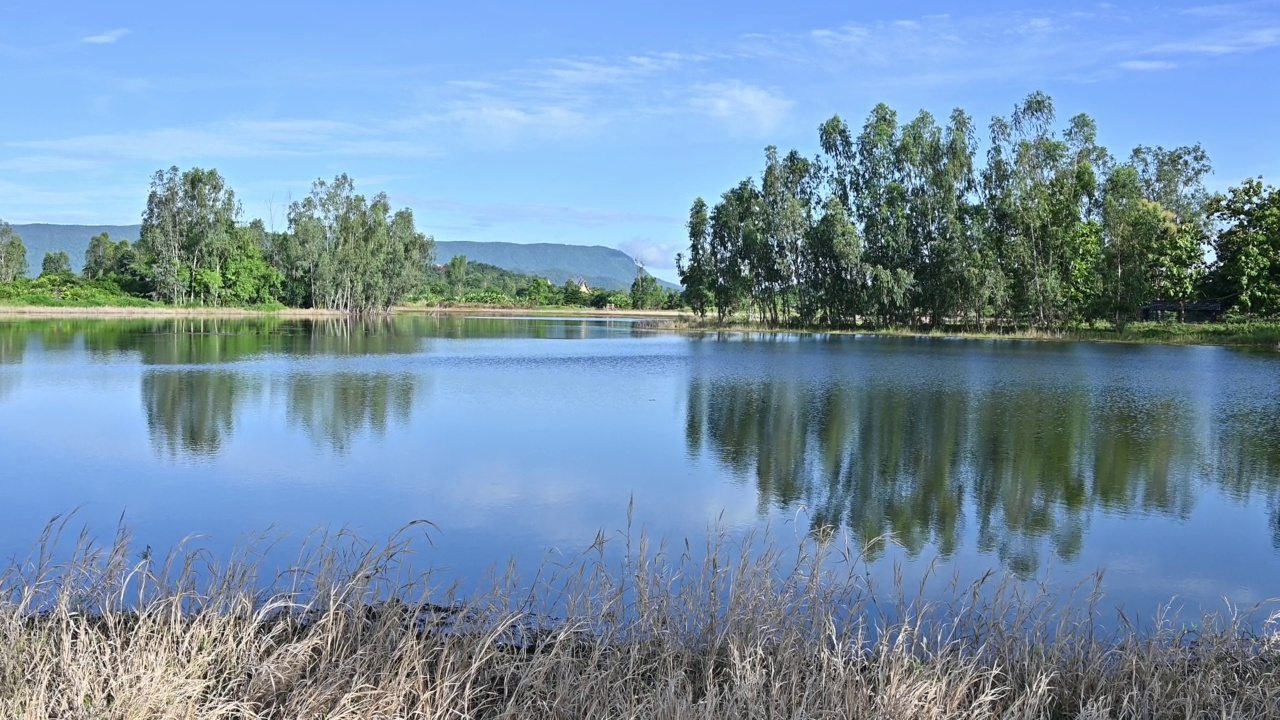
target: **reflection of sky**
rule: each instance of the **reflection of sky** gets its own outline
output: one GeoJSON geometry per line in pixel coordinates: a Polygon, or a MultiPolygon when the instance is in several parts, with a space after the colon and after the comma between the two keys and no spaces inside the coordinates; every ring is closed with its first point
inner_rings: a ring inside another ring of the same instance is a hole
{"type": "MultiPolygon", "coordinates": [[[[164,548],[191,534],[207,534],[206,546],[223,551],[252,531],[282,531],[297,539],[317,527],[348,528],[369,539],[382,538],[414,519],[428,519],[440,526],[422,557],[466,579],[514,557],[523,564],[573,555],[589,546],[599,531],[618,539],[634,500],[635,526],[667,539],[702,538],[717,519],[733,530],[756,525],[764,514],[784,540],[807,525],[805,508],[762,504],[754,485],[726,471],[707,448],[690,453],[685,434],[689,379],[778,377],[866,385],[894,379],[922,390],[951,385],[990,389],[1087,385],[1095,403],[1172,398],[1189,410],[1197,436],[1204,437],[1224,402],[1274,410],[1277,359],[1216,349],[870,339],[719,340],[592,330],[575,339],[432,339],[418,354],[290,357],[264,354],[197,370],[232,374],[245,380],[230,429],[213,455],[158,453],[148,429],[142,383],[145,374],[175,370],[143,366],[134,354],[88,359],[79,343],[51,350],[29,341],[21,364],[0,367],[0,446],[6,502],[0,506],[0,554],[26,554],[50,517],[80,507],[76,520],[106,539],[122,514],[140,543],[164,548]],[[339,453],[290,417],[290,383],[303,375],[313,381],[407,374],[413,378],[411,408],[406,418],[390,413],[381,432],[359,423],[339,453]]],[[[1280,594],[1280,560],[1272,546],[1266,498],[1233,499],[1202,484],[1186,518],[1088,509],[1081,553],[1070,563],[1052,561],[1052,548],[1040,547],[1040,575],[1058,586],[1071,586],[1102,566],[1110,599],[1129,608],[1151,608],[1175,595],[1189,602],[1215,603],[1221,595],[1245,604],[1280,594]]],[[[959,546],[944,572],[976,577],[999,560],[978,550],[974,503],[965,499],[959,546]]],[[[932,555],[890,551],[874,570],[884,580],[901,561],[907,578],[919,577],[932,555]]]]}

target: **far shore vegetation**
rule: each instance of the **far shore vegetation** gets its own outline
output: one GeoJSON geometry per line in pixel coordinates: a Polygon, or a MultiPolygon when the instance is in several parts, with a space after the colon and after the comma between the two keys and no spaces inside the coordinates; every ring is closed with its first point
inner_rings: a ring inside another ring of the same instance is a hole
{"type": "Polygon", "coordinates": [[[457,257],[437,266],[433,238],[419,231],[410,209],[394,210],[386,194],[360,195],[348,175],[315,182],[309,196],[290,204],[283,232],[243,216],[234,192],[216,170],[171,168],[154,174],[138,239],[93,237],[78,275],[65,252],[48,252],[33,279],[21,238],[0,222],[0,308],[35,308],[238,309],[358,313],[457,308],[587,311],[683,311],[697,317],[671,321],[681,328],[805,330],[1230,344],[1276,347],[1280,337],[1280,190],[1252,177],[1218,195],[1205,189],[1211,161],[1199,144],[1175,148],[1139,146],[1121,160],[1098,143],[1095,121],[1080,113],[1060,128],[1051,98],[1036,92],[990,124],[982,162],[975,120],[958,108],[941,124],[926,111],[903,123],[892,108],[878,104],[859,130],[835,115],[818,129],[820,152],[812,157],[767,147],[763,173],[726,190],[713,205],[697,198],[689,212],[687,249],[676,258],[683,292],[667,290],[639,266],[630,290],[593,288],[573,279],[562,284],[457,257]]]}

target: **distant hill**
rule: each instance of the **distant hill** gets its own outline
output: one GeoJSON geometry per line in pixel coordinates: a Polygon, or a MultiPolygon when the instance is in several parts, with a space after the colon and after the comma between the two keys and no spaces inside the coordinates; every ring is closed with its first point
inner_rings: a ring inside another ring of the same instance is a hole
{"type": "MultiPolygon", "coordinates": [[[[626,253],[609,247],[545,243],[525,244],[501,242],[439,241],[436,245],[437,263],[443,264],[456,255],[465,255],[469,261],[484,263],[518,273],[544,276],[559,286],[567,280],[583,279],[593,288],[628,290],[637,274],[637,263],[626,253]]],[[[90,238],[105,231],[115,240],[126,239],[137,240],[141,225],[111,226],[25,224],[13,226],[14,231],[21,236],[27,248],[29,268],[32,275],[38,274],[44,254],[48,251],[67,251],[74,271],[81,269],[90,238]]],[[[659,280],[660,285],[678,291],[678,286],[659,280]]]]}
{"type": "Polygon", "coordinates": [[[21,237],[27,250],[29,274],[38,276],[44,255],[49,251],[66,251],[70,257],[72,269],[77,272],[81,270],[89,243],[91,238],[103,232],[107,232],[113,240],[127,239],[133,242],[139,237],[140,225],[115,226],[103,225],[79,225],[25,224],[12,226],[15,233],[21,237]]]}
{"type": "MultiPolygon", "coordinates": [[[[437,263],[444,264],[456,255],[465,255],[469,261],[476,261],[521,273],[543,276],[559,286],[567,280],[583,279],[592,288],[628,290],[637,275],[637,264],[633,258],[619,250],[607,247],[544,243],[528,244],[501,242],[449,241],[436,241],[437,263]]],[[[679,287],[660,280],[662,286],[674,289],[679,287]]]]}

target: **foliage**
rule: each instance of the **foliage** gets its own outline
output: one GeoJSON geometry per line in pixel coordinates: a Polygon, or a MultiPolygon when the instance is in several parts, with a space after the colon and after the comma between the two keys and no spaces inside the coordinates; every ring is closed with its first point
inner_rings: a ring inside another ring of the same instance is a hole
{"type": "MultiPolygon", "coordinates": [[[[721,322],[741,311],[766,324],[889,326],[1013,326],[1057,331],[1096,318],[1126,323],[1149,301],[1194,301],[1206,283],[1204,252],[1212,227],[1203,180],[1211,166],[1200,145],[1173,149],[1138,147],[1122,165],[1097,143],[1097,126],[1088,115],[1077,115],[1059,129],[1052,99],[1037,91],[1016,105],[1011,115],[992,119],[985,165],[979,166],[974,122],[962,109],[953,110],[944,127],[925,111],[903,124],[892,107],[877,105],[858,132],[836,115],[819,127],[820,154],[812,160],[768,146],[760,179],[747,178],[722,195],[713,208],[698,198],[689,212],[689,250],[677,258],[688,304],[703,316],[713,305],[721,322]]],[[[1224,256],[1243,258],[1224,272],[1251,278],[1269,273],[1246,250],[1232,256],[1229,246],[1224,256]]],[[[1251,313],[1266,307],[1266,290],[1249,291],[1251,313]]],[[[1224,209],[1224,219],[1241,213],[1224,209]]]]}
{"type": "Polygon", "coordinates": [[[6,283],[0,283],[0,304],[22,306],[78,307],[150,307],[155,303],[123,291],[115,281],[110,279],[87,280],[68,273],[43,274],[37,279],[22,278],[6,283]]]}
{"type": "Polygon", "coordinates": [[[1231,188],[1225,196],[1214,197],[1209,206],[1212,219],[1225,225],[1214,245],[1216,256],[1214,290],[1231,300],[1237,308],[1246,313],[1267,317],[1280,316],[1280,189],[1263,185],[1261,179],[1247,179],[1238,187],[1231,188]]]}
{"type": "Polygon", "coordinates": [[[28,270],[28,266],[25,247],[20,236],[14,233],[10,225],[0,220],[0,283],[8,283],[25,276],[28,270]]]}
{"type": "Polygon", "coordinates": [[[369,200],[355,193],[354,182],[344,173],[330,183],[317,179],[308,197],[289,206],[289,233],[271,237],[270,257],[282,272],[285,296],[290,305],[357,312],[384,311],[422,287],[427,263],[432,260],[434,241],[416,230],[412,213],[407,207],[393,213],[387,196],[381,192],[369,200]]]}
{"type": "Polygon", "coordinates": [[[146,295],[151,293],[151,285],[138,261],[138,254],[128,240],[112,241],[108,233],[104,232],[97,235],[92,238],[86,251],[83,273],[86,279],[93,280],[111,279],[124,291],[136,295],[146,295]]]}
{"type": "Polygon", "coordinates": [[[666,299],[666,294],[653,276],[640,272],[634,281],[630,289],[629,298],[631,307],[638,310],[647,309],[661,309],[666,299]]]}
{"type": "Polygon", "coordinates": [[[595,290],[590,297],[590,306],[596,309],[631,309],[631,298],[630,294],[612,290],[595,290]]]}
{"type": "Polygon", "coordinates": [[[676,263],[681,283],[684,288],[685,301],[699,317],[704,317],[713,300],[713,277],[708,257],[709,249],[709,221],[707,205],[702,198],[696,198],[691,209],[687,226],[689,235],[689,256],[686,260],[683,254],[677,254],[676,263]]]}
{"type": "Polygon", "coordinates": [[[72,274],[69,255],[64,251],[57,251],[55,252],[46,252],[42,261],[41,276],[64,275],[68,275],[72,274]]]}
{"type": "Polygon", "coordinates": [[[180,173],[176,166],[154,174],[137,249],[140,263],[153,287],[153,297],[159,301],[176,304],[194,303],[216,305],[222,304],[223,271],[232,252],[239,209],[234,193],[217,171],[194,168],[180,173]]]}
{"type": "Polygon", "coordinates": [[[456,255],[450,259],[445,269],[446,278],[453,291],[453,295],[457,297],[462,295],[467,273],[467,259],[465,255],[456,255]]]}
{"type": "Polygon", "coordinates": [[[460,298],[463,303],[482,305],[511,306],[516,304],[514,299],[498,290],[490,288],[482,290],[469,290],[460,298]]]}

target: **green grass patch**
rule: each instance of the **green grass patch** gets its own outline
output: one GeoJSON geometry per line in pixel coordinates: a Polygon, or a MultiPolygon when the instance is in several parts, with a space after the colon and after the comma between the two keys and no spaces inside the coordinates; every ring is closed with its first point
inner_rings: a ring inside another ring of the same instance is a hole
{"type": "Polygon", "coordinates": [[[159,307],[157,303],[125,293],[113,282],[108,280],[90,281],[71,275],[53,275],[30,279],[24,278],[8,283],[0,283],[0,305],[30,307],[159,307]]]}

